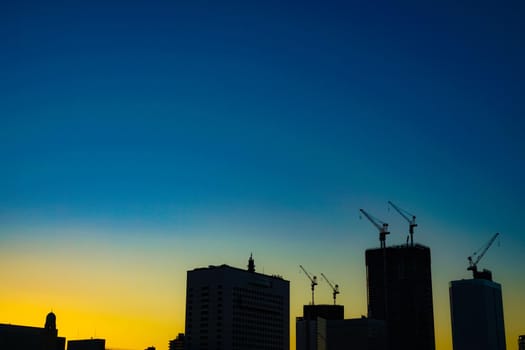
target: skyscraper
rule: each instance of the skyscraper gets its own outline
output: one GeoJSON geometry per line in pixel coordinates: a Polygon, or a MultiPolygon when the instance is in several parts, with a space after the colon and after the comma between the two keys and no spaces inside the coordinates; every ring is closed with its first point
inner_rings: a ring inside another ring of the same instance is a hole
{"type": "Polygon", "coordinates": [[[468,350],[472,349],[483,350],[505,350],[506,346],[501,285],[488,279],[480,278],[452,281],[451,280],[449,289],[452,327],[453,350],[468,350]]]}
{"type": "Polygon", "coordinates": [[[430,249],[422,245],[416,244],[373,249],[369,249],[365,252],[367,273],[368,318],[386,321],[389,350],[434,350],[435,346],[432,289],[430,249]]]}
{"type": "Polygon", "coordinates": [[[278,276],[271,276],[255,272],[255,265],[251,256],[247,270],[231,267],[227,265],[213,266],[206,268],[198,268],[187,272],[187,283],[185,337],[185,346],[187,350],[224,349],[239,350],[250,349],[289,350],[289,282],[278,276]]]}

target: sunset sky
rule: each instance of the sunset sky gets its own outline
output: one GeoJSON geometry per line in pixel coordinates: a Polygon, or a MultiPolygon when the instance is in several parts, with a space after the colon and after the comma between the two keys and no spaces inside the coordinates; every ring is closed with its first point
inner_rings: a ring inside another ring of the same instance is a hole
{"type": "MultiPolygon", "coordinates": [[[[315,274],[323,273],[342,288],[338,298],[348,318],[367,314],[364,250],[379,245],[377,231],[357,213],[360,207],[391,224],[387,245],[406,242],[407,223],[387,206],[388,199],[418,216],[415,241],[431,247],[436,350],[452,349],[448,281],[469,277],[467,257],[489,240],[496,231],[502,234],[479,265],[490,269],[503,288],[507,349],[517,349],[517,335],[524,334],[525,242],[522,219],[525,212],[525,3],[521,1],[401,1],[397,3],[368,1],[1,1],[0,7],[0,322],[43,327],[46,313],[55,312],[60,335],[70,339],[102,337],[110,349],[143,349],[152,345],[162,350],[184,329],[186,270],[223,263],[244,268],[252,251],[258,272],[278,274],[291,281],[291,349],[295,349],[295,319],[310,300],[310,284],[298,264],[315,274]]],[[[331,289],[321,281],[316,290],[316,302],[331,303],[331,289]]]]}

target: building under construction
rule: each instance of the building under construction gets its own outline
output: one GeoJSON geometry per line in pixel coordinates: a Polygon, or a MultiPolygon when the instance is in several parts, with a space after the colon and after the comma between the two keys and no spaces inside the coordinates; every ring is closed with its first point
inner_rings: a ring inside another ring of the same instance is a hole
{"type": "Polygon", "coordinates": [[[467,269],[473,272],[473,278],[451,281],[449,289],[453,347],[454,350],[468,350],[472,349],[485,350],[506,350],[506,345],[502,293],[501,285],[492,280],[492,272],[485,269],[478,271],[478,264],[499,235],[497,232],[485,245],[472,255],[468,257],[469,265],[467,269]]]}
{"type": "Polygon", "coordinates": [[[435,344],[431,271],[431,256],[429,247],[418,244],[407,244],[407,245],[378,248],[366,250],[368,318],[386,321],[388,336],[389,350],[435,350],[435,344]]]}

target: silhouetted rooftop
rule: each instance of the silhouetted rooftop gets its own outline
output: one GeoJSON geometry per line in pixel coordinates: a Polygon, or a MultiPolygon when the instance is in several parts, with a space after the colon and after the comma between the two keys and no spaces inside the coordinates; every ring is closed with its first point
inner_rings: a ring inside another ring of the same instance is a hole
{"type": "Polygon", "coordinates": [[[430,249],[430,247],[417,243],[416,242],[413,246],[405,244],[395,245],[388,245],[384,248],[379,247],[371,248],[366,249],[368,250],[372,250],[391,249],[430,249]]]}
{"type": "Polygon", "coordinates": [[[216,266],[214,265],[209,265],[208,267],[204,267],[196,268],[190,271],[210,270],[211,269],[228,269],[232,270],[245,272],[263,276],[287,281],[281,276],[279,275],[267,275],[262,273],[256,272],[249,272],[248,270],[234,267],[230,266],[226,264],[216,266]]]}

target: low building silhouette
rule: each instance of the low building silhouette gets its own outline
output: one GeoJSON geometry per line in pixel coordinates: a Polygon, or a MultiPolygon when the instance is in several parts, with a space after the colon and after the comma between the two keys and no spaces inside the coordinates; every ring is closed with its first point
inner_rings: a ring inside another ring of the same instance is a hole
{"type": "Polygon", "coordinates": [[[344,320],[344,305],[322,305],[303,305],[303,317],[296,317],[296,350],[317,350],[317,333],[318,335],[317,323],[318,317],[329,320],[344,320]]]}
{"type": "Polygon", "coordinates": [[[227,265],[213,266],[206,268],[198,268],[187,272],[185,343],[185,350],[225,349],[230,350],[258,349],[289,350],[289,282],[281,277],[276,275],[271,276],[255,272],[254,259],[250,256],[247,270],[231,267],[227,265]]]}
{"type": "Polygon", "coordinates": [[[183,333],[179,333],[175,339],[169,341],[169,350],[184,350],[184,335],[183,333]]]}
{"type": "Polygon", "coordinates": [[[337,320],[328,320],[318,316],[317,323],[317,350],[345,350],[349,349],[356,350],[387,350],[387,333],[385,321],[364,318],[337,320]]]}
{"type": "Polygon", "coordinates": [[[54,313],[50,312],[46,317],[44,328],[27,326],[4,324],[0,324],[0,349],[34,350],[65,350],[65,337],[58,337],[58,331],[56,327],[56,317],[54,313]]]}
{"type": "Polygon", "coordinates": [[[67,350],[105,350],[105,339],[83,339],[79,340],[69,340],[67,343],[67,350]]]}

